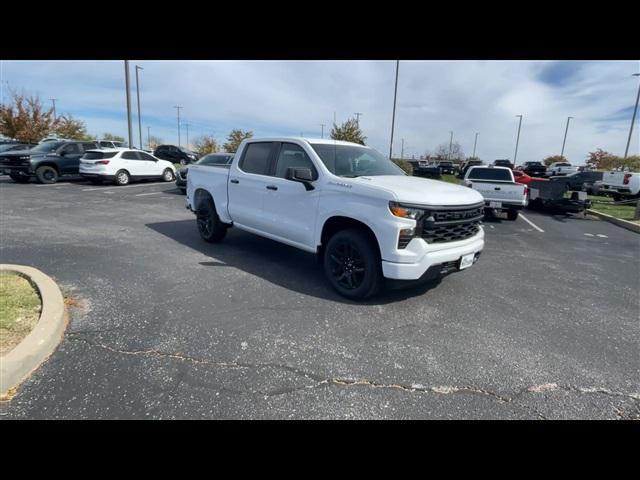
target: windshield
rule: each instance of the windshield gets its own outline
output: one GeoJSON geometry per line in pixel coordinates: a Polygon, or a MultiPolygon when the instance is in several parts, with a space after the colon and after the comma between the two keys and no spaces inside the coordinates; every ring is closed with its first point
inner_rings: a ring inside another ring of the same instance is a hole
{"type": "Polygon", "coordinates": [[[54,151],[59,147],[65,143],[63,142],[58,142],[53,141],[49,142],[46,142],[39,145],[35,147],[30,151],[34,152],[47,153],[54,151]]]}
{"type": "Polygon", "coordinates": [[[368,147],[352,145],[348,145],[324,144],[310,144],[329,171],[335,175],[343,177],[371,176],[388,175],[406,175],[403,170],[387,158],[378,152],[368,147]]]}
{"type": "Polygon", "coordinates": [[[207,155],[196,162],[194,164],[203,165],[224,165],[229,164],[234,155],[213,155],[209,154],[211,155],[207,155]]]}
{"type": "Polygon", "coordinates": [[[508,181],[512,181],[511,173],[510,170],[482,167],[475,167],[470,170],[467,179],[472,180],[491,180],[508,181]]]}

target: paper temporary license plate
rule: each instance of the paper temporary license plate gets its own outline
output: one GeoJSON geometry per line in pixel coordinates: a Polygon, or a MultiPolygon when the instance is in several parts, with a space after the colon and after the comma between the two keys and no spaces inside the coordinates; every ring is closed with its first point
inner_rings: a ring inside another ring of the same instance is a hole
{"type": "Polygon", "coordinates": [[[501,208],[502,206],[502,202],[492,201],[489,202],[489,207],[492,208],[501,208]]]}
{"type": "Polygon", "coordinates": [[[473,265],[473,262],[475,254],[471,253],[472,254],[468,254],[461,257],[460,262],[459,269],[462,270],[469,267],[473,265]]]}

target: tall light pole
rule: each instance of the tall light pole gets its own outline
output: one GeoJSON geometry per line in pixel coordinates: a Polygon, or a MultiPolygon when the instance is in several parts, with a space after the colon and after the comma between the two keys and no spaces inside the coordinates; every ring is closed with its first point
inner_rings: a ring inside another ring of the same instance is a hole
{"type": "Polygon", "coordinates": [[[570,116],[567,119],[566,127],[564,137],[561,154],[561,157],[564,157],[564,152],[566,141],[569,125],[570,119],[575,118],[570,116]]]}
{"type": "Polygon", "coordinates": [[[364,114],[359,112],[355,112],[354,114],[356,117],[356,121],[359,128],[359,117],[364,114]]]}
{"type": "Polygon", "coordinates": [[[523,115],[516,115],[516,117],[519,117],[519,124],[517,134],[516,146],[515,149],[514,160],[513,164],[516,165],[517,154],[518,150],[519,139],[523,115]]]}
{"type": "Polygon", "coordinates": [[[405,158],[404,157],[404,138],[402,138],[401,141],[401,159],[405,158]]]}
{"type": "Polygon", "coordinates": [[[397,91],[398,80],[399,64],[399,60],[397,60],[396,65],[396,75],[395,80],[394,99],[393,108],[392,123],[391,130],[390,153],[390,160],[392,157],[392,149],[394,132],[395,114],[396,109],[397,91]]]}
{"type": "Polygon", "coordinates": [[[321,128],[321,138],[324,138],[323,134],[324,130],[325,124],[320,124],[321,128]]]}
{"type": "Polygon", "coordinates": [[[56,107],[55,103],[57,99],[53,98],[49,99],[52,101],[53,107],[53,112],[54,122],[55,122],[57,118],[56,113],[56,107]]]}
{"type": "Polygon", "coordinates": [[[189,128],[190,124],[189,123],[185,123],[186,129],[186,145],[188,150],[190,150],[189,137],[189,128]]]}
{"type": "MultiPolygon", "coordinates": [[[[640,85],[639,83],[638,91],[631,123],[629,135],[625,151],[624,158],[626,158],[627,157],[631,139],[632,137],[632,133],[639,102],[640,98],[640,85]]],[[[640,73],[636,73],[631,76],[640,76],[640,73]]]]}
{"type": "Polygon", "coordinates": [[[452,147],[453,133],[455,132],[451,131],[450,132],[450,142],[449,151],[448,160],[451,161],[452,151],[452,147]]]}
{"type": "Polygon", "coordinates": [[[476,149],[477,143],[479,132],[476,132],[475,134],[475,138],[473,152],[473,158],[475,158],[476,154],[476,149]]]}
{"type": "Polygon", "coordinates": [[[177,109],[177,116],[178,134],[178,141],[179,147],[181,146],[180,143],[180,109],[184,107],[181,106],[176,106],[172,107],[177,109]]]}
{"type": "Polygon", "coordinates": [[[131,148],[133,144],[132,141],[132,134],[131,111],[130,91],[129,72],[129,61],[125,59],[125,74],[126,96],[127,110],[128,132],[129,148],[131,148]]]}
{"type": "Polygon", "coordinates": [[[143,70],[143,68],[137,65],[135,65],[136,78],[137,100],[138,117],[139,129],[139,133],[140,149],[144,148],[143,147],[142,135],[141,122],[140,97],[139,84],[139,79],[138,72],[139,70],[143,70]]]}
{"type": "Polygon", "coordinates": [[[149,150],[151,150],[150,143],[150,126],[147,126],[148,132],[148,138],[147,145],[149,150]]]}

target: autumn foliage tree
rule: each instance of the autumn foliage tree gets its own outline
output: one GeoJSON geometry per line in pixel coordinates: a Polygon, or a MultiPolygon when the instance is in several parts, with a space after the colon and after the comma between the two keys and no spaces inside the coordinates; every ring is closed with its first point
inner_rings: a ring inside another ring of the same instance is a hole
{"type": "Polygon", "coordinates": [[[195,151],[201,156],[211,153],[215,153],[219,151],[219,146],[216,140],[213,136],[209,135],[204,135],[194,139],[193,144],[195,151]]]}
{"type": "Polygon", "coordinates": [[[53,108],[45,109],[38,96],[31,96],[27,97],[23,94],[13,93],[12,95],[12,103],[0,106],[0,133],[7,137],[26,143],[36,143],[46,136],[54,129],[53,108]]]}
{"type": "Polygon", "coordinates": [[[227,138],[227,142],[223,145],[224,151],[231,153],[235,153],[243,140],[253,137],[253,131],[243,131],[240,129],[233,129],[229,134],[227,138]]]}
{"type": "Polygon", "coordinates": [[[77,140],[91,140],[95,138],[87,133],[85,122],[74,118],[70,114],[64,115],[65,114],[59,116],[54,123],[54,127],[53,129],[56,135],[62,138],[65,138],[77,140]]]}
{"type": "Polygon", "coordinates": [[[339,126],[334,123],[331,131],[330,138],[336,140],[346,141],[365,145],[367,137],[363,135],[363,133],[360,128],[358,122],[355,118],[351,118],[339,126]]]}

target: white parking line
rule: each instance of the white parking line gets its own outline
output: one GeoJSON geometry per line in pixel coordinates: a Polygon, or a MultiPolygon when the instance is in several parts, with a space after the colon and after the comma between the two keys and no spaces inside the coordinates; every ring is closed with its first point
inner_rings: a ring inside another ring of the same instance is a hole
{"type": "Polygon", "coordinates": [[[526,221],[528,223],[539,232],[544,233],[544,231],[524,216],[523,214],[519,213],[519,217],[526,221]]]}
{"type": "Polygon", "coordinates": [[[152,192],[137,194],[134,196],[143,196],[150,195],[161,194],[165,192],[159,191],[155,192],[152,192]]]}
{"type": "MultiPolygon", "coordinates": [[[[117,189],[120,190],[120,189],[138,187],[144,186],[161,185],[166,184],[166,182],[156,182],[154,183],[143,183],[131,185],[122,186],[118,186],[117,189]]],[[[94,188],[82,189],[82,191],[89,191],[104,190],[109,187],[96,187],[98,188],[94,188]]]]}

